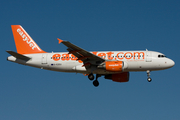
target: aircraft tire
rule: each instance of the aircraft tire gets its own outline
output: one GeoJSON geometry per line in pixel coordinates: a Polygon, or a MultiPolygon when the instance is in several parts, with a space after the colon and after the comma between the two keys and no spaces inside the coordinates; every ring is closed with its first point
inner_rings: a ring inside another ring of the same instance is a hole
{"type": "Polygon", "coordinates": [[[149,77],[147,78],[148,82],[151,82],[153,80],[149,77]]]}
{"type": "Polygon", "coordinates": [[[97,87],[99,86],[99,84],[98,80],[94,80],[93,83],[94,86],[97,87]]]}
{"type": "Polygon", "coordinates": [[[94,80],[94,75],[92,73],[88,75],[89,80],[94,80]]]}

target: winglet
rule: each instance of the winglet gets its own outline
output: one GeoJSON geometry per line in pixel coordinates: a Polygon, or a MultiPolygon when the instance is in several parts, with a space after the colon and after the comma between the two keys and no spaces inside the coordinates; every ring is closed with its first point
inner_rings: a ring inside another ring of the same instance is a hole
{"type": "Polygon", "coordinates": [[[62,42],[64,41],[62,40],[58,38],[57,38],[59,40],[59,44],[62,42]]]}

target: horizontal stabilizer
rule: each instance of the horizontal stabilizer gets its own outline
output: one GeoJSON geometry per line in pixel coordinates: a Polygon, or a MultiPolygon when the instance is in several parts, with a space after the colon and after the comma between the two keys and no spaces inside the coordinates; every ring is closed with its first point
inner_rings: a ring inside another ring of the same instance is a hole
{"type": "Polygon", "coordinates": [[[31,58],[18,53],[11,51],[5,51],[16,58],[27,61],[31,59],[31,58]]]}

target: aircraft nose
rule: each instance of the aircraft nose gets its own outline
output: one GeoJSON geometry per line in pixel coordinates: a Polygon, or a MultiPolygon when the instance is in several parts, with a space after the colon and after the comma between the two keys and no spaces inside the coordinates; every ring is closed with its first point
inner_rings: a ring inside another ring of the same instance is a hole
{"type": "Polygon", "coordinates": [[[175,62],[174,61],[170,59],[168,63],[169,67],[173,67],[175,64],[175,62]]]}

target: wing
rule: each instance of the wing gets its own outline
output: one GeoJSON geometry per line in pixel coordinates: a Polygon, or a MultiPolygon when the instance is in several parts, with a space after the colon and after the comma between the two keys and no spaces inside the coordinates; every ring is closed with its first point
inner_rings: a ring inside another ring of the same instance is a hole
{"type": "Polygon", "coordinates": [[[106,60],[89,52],[73,44],[68,41],[65,41],[58,39],[59,41],[59,43],[63,43],[64,45],[68,47],[69,54],[72,54],[78,58],[77,60],[79,60],[83,61],[83,62],[85,66],[88,65],[96,65],[101,63],[105,61],[106,60]]]}

